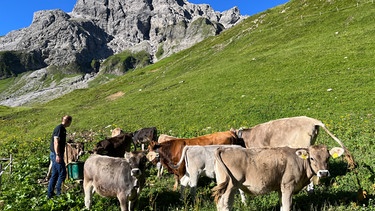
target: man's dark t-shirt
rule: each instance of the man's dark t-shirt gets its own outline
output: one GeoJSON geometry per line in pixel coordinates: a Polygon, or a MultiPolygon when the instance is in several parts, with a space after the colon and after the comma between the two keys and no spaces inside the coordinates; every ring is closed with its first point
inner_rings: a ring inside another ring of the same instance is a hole
{"type": "Polygon", "coordinates": [[[57,136],[59,137],[59,149],[58,149],[61,156],[63,155],[65,151],[66,137],[66,128],[61,124],[54,129],[51,140],[50,149],[52,153],[53,151],[56,155],[56,153],[54,149],[54,137],[57,136]]]}

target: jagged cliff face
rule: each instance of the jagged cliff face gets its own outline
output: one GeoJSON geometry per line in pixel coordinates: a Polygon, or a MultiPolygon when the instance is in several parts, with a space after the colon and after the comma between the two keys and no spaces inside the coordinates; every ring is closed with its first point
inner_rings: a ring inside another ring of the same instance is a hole
{"type": "Polygon", "coordinates": [[[196,5],[183,0],[78,0],[72,12],[68,14],[60,10],[39,11],[35,13],[32,23],[29,27],[12,32],[0,38],[0,51],[8,51],[12,50],[28,52],[41,59],[42,63],[47,66],[69,66],[73,68],[78,68],[83,71],[90,71],[90,63],[93,59],[102,60],[113,54],[128,50],[140,51],[145,50],[151,54],[154,61],[189,47],[209,36],[215,35],[239,22],[243,18],[236,7],[222,13],[216,12],[208,5],[204,4],[196,5]]]}
{"type": "MultiPolygon", "coordinates": [[[[216,12],[208,5],[204,4],[196,5],[183,0],[78,0],[71,14],[58,10],[39,11],[34,14],[32,23],[29,27],[11,32],[0,38],[0,79],[14,76],[30,70],[36,70],[24,74],[18,82],[9,86],[6,90],[0,93],[0,105],[13,106],[29,105],[46,102],[76,89],[87,87],[88,82],[96,77],[97,64],[114,54],[128,50],[137,52],[145,50],[150,54],[153,62],[179,51],[188,48],[210,36],[216,35],[237,23],[243,19],[236,7],[222,13],[216,12]],[[87,72],[81,76],[55,81],[53,74],[57,70],[65,73],[76,72],[87,72]],[[91,64],[95,64],[95,68],[91,64]]],[[[117,74],[117,70],[111,70],[113,74],[117,74]]]]}

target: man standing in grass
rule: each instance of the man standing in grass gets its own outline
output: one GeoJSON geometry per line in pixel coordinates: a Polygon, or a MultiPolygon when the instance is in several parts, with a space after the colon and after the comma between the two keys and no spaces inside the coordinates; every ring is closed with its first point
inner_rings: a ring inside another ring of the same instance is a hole
{"type": "Polygon", "coordinates": [[[50,158],[52,162],[52,172],[51,177],[49,181],[48,188],[48,198],[52,198],[55,194],[53,193],[56,186],[56,195],[61,195],[61,187],[66,177],[66,165],[64,161],[64,157],[66,140],[66,128],[70,126],[72,121],[72,117],[67,115],[62,117],[62,123],[55,128],[52,135],[50,147],[50,158]]]}

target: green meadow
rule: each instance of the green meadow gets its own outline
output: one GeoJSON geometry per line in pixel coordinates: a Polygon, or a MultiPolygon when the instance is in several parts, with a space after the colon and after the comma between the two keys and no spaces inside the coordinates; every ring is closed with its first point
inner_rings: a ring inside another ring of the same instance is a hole
{"type": "MultiPolygon", "coordinates": [[[[2,176],[0,192],[0,210],[84,210],[84,197],[81,185],[73,180],[66,180],[64,195],[50,200],[46,199],[47,186],[38,183],[38,179],[44,178],[47,173],[50,137],[55,126],[60,123],[61,116],[68,114],[73,116],[73,122],[67,131],[74,140],[86,142],[85,149],[90,151],[95,143],[110,135],[112,129],[119,127],[128,132],[151,126],[157,127],[158,132],[180,137],[193,137],[233,128],[248,127],[275,119],[296,116],[308,116],[321,120],[345,145],[353,155],[358,165],[356,169],[349,170],[344,159],[340,158],[330,161],[331,175],[317,186],[315,192],[309,195],[304,189],[293,197],[293,210],[375,210],[374,196],[375,192],[375,147],[374,143],[375,129],[375,3],[367,0],[292,0],[287,3],[248,18],[239,24],[217,36],[211,37],[192,47],[146,67],[133,69],[120,77],[102,74],[86,89],[81,89],[44,104],[25,107],[0,107],[0,157],[8,157],[11,153],[14,159],[11,175],[8,168],[2,176]],[[103,84],[109,78],[114,78],[110,82],[103,84]]],[[[140,195],[138,210],[216,210],[211,191],[215,184],[213,180],[202,178],[193,204],[188,200],[179,200],[179,193],[172,190],[174,176],[165,172],[163,179],[156,178],[156,169],[149,163],[146,185],[140,195]]],[[[248,198],[246,206],[242,204],[237,196],[234,210],[279,210],[277,193],[248,198]]],[[[92,210],[119,210],[119,204],[116,198],[102,198],[95,194],[92,210]]],[[[338,145],[322,130],[316,142],[333,147],[338,145]]],[[[0,83],[0,90],[13,81],[9,79],[0,83]]]]}

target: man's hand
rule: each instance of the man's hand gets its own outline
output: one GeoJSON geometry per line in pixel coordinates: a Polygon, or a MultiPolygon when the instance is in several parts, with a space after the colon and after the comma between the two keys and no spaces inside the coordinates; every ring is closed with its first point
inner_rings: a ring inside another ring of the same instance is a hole
{"type": "Polygon", "coordinates": [[[59,155],[56,155],[56,162],[59,163],[60,163],[62,158],[61,159],[59,155]]]}

